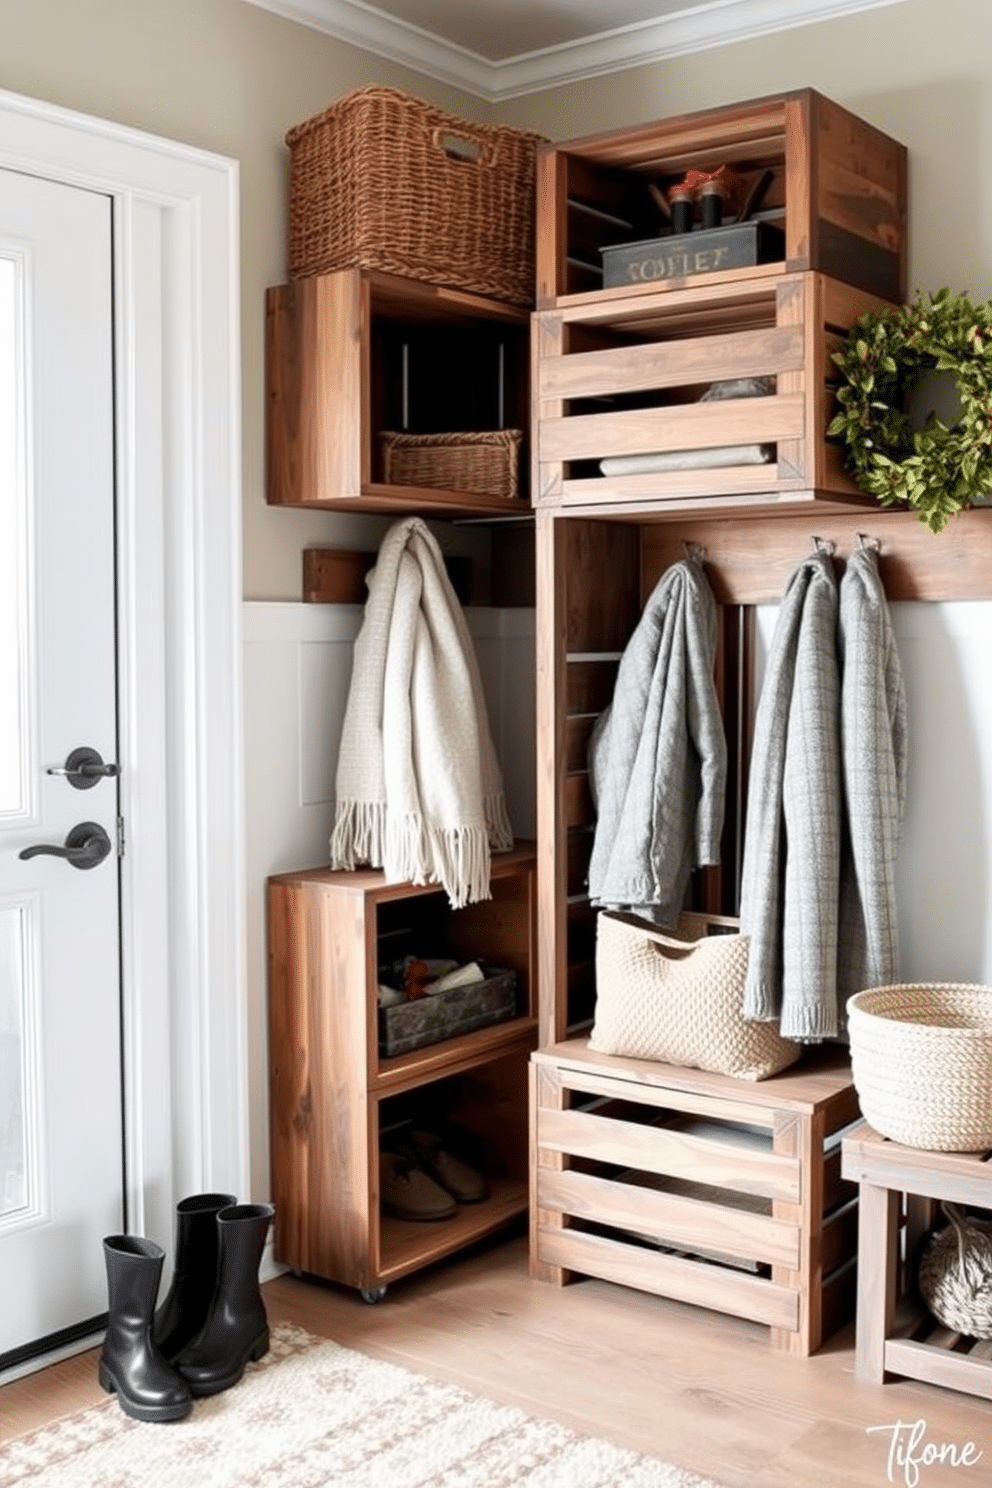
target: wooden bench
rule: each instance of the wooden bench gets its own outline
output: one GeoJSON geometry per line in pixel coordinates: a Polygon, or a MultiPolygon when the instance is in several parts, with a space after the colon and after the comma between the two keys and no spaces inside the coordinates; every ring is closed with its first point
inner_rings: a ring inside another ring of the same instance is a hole
{"type": "Polygon", "coordinates": [[[992,1166],[989,1153],[942,1153],[910,1148],[884,1138],[863,1122],[842,1143],[842,1174],[859,1185],[860,1219],[856,1348],[855,1365],[858,1378],[881,1383],[888,1372],[992,1399],[992,1342],[969,1339],[939,1324],[914,1297],[914,1268],[919,1242],[931,1222],[936,1200],[992,1208],[992,1166]]]}
{"type": "Polygon", "coordinates": [[[538,1050],[531,1056],[531,1273],[558,1286],[577,1276],[594,1276],[769,1325],[774,1347],[808,1356],[854,1311],[857,1195],[840,1173],[840,1136],[860,1115],[845,1051],[811,1052],[798,1067],[766,1081],[752,1082],[659,1063],[594,1054],[582,1038],[538,1050]]]}

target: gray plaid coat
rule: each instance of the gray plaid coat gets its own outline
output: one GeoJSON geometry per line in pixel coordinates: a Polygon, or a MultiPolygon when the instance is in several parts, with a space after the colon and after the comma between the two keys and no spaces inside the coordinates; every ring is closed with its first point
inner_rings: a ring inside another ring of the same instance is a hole
{"type": "Polygon", "coordinates": [[[758,1020],[779,1019],[782,1036],[810,1042],[843,1035],[845,997],[862,987],[896,979],[897,969],[895,870],[905,798],[906,756],[905,703],[901,670],[874,550],[864,547],[849,559],[839,593],[830,557],[819,552],[794,570],[782,599],[756,715],[747,809],[741,900],[741,928],[751,939],[744,1014],[758,1020]]]}

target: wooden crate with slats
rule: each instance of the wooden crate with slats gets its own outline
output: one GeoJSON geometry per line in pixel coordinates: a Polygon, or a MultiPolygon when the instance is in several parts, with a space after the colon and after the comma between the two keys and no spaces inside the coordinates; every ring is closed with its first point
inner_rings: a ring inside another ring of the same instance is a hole
{"type": "Polygon", "coordinates": [[[722,515],[776,510],[875,506],[845,471],[842,446],[827,437],[839,375],[832,358],[858,316],[881,311],[886,302],[820,273],[787,273],[762,266],[675,289],[580,297],[534,316],[532,340],[533,438],[531,486],[536,506],[584,513],[653,513],[676,520],[691,511],[722,515]]]}
{"type": "Polygon", "coordinates": [[[785,1073],[757,1083],[685,1068],[594,1054],[581,1038],[536,1051],[531,1057],[531,1271],[535,1277],[558,1285],[578,1277],[597,1277],[768,1325],[773,1346],[801,1356],[812,1354],[837,1327],[854,1315],[858,1196],[840,1172],[842,1133],[860,1116],[847,1057],[842,1050],[815,1051],[785,1073]]]}

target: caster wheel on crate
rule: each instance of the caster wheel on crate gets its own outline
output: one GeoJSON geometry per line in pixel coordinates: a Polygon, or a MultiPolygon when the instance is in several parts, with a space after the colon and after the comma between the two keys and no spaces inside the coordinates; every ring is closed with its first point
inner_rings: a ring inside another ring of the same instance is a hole
{"type": "Polygon", "coordinates": [[[387,1287],[383,1285],[381,1286],[368,1288],[364,1287],[360,1289],[360,1294],[364,1302],[370,1305],[374,1305],[382,1301],[386,1295],[387,1287]]]}

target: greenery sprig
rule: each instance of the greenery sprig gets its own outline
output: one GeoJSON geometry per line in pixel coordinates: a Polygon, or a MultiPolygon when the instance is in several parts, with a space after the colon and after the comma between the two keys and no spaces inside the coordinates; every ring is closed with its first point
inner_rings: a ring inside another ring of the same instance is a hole
{"type": "Polygon", "coordinates": [[[906,501],[934,533],[942,531],[953,514],[972,505],[992,490],[992,304],[975,305],[965,291],[952,296],[945,288],[924,303],[919,297],[911,304],[859,318],[852,327],[845,347],[832,356],[846,380],[836,393],[841,408],[829,426],[828,434],[843,436],[848,466],[857,484],[887,506],[906,501]],[[951,426],[932,416],[922,430],[915,429],[906,411],[907,398],[927,370],[954,376],[960,401],[960,417],[951,426]]]}

